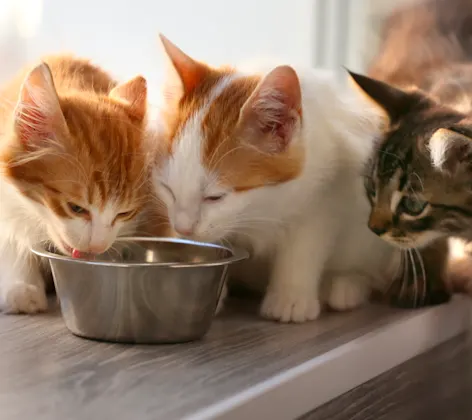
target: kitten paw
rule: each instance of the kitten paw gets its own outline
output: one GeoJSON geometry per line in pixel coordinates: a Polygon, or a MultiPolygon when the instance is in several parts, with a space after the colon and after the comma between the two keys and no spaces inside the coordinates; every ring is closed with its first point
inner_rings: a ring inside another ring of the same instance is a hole
{"type": "Polygon", "coordinates": [[[370,294],[370,289],[364,279],[346,276],[340,276],[332,278],[331,287],[328,298],[328,303],[331,308],[338,311],[345,311],[355,309],[368,301],[370,294]]]}
{"type": "Polygon", "coordinates": [[[295,323],[301,323],[317,319],[321,311],[321,306],[319,300],[314,297],[308,297],[303,295],[297,296],[289,296],[280,293],[268,292],[263,301],[260,312],[262,317],[286,323],[292,322],[295,323]]]}
{"type": "Polygon", "coordinates": [[[16,282],[7,286],[3,293],[4,300],[3,305],[3,312],[9,314],[17,314],[21,313],[26,314],[33,314],[46,311],[48,306],[47,297],[44,290],[37,286],[20,282],[16,282]]]}
{"type": "Polygon", "coordinates": [[[228,289],[226,283],[225,283],[222,288],[219,298],[217,306],[215,313],[215,315],[219,315],[222,311],[224,309],[225,303],[226,298],[228,293],[228,289]]]}

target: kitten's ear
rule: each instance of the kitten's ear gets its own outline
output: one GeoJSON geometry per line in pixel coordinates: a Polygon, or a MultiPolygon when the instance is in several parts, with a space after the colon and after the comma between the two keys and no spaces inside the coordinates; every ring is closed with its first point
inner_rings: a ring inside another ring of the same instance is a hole
{"type": "Polygon", "coordinates": [[[167,60],[167,65],[166,79],[164,89],[164,95],[166,99],[176,101],[180,100],[183,95],[192,91],[208,73],[208,67],[191,58],[161,34],[159,35],[167,60]]]}
{"type": "Polygon", "coordinates": [[[239,127],[244,132],[243,137],[253,146],[265,153],[280,153],[286,150],[301,122],[302,108],[300,83],[297,75],[293,68],[284,65],[277,67],[268,74],[263,79],[241,109],[239,127]]]}
{"type": "Polygon", "coordinates": [[[369,77],[364,75],[358,74],[347,70],[349,74],[351,82],[361,93],[365,97],[377,107],[379,107],[382,112],[387,114],[388,118],[393,122],[397,120],[400,115],[405,111],[405,106],[411,101],[411,96],[407,93],[388,84],[369,77]]]}
{"type": "Polygon", "coordinates": [[[141,76],[136,76],[136,77],[124,83],[118,85],[111,90],[109,94],[109,97],[125,103],[129,107],[129,111],[132,116],[139,120],[143,120],[146,114],[147,102],[147,83],[145,78],[141,76]]]}
{"type": "Polygon", "coordinates": [[[451,175],[455,175],[461,167],[465,166],[469,168],[472,166],[472,137],[469,137],[469,133],[461,133],[452,129],[441,128],[435,131],[429,141],[428,147],[430,152],[432,163],[438,169],[451,175]]]}
{"type": "Polygon", "coordinates": [[[68,129],[62,112],[50,69],[46,63],[41,63],[32,70],[26,77],[21,87],[18,101],[14,113],[14,128],[22,144],[29,147],[38,147],[52,138],[51,133],[68,129]]]}

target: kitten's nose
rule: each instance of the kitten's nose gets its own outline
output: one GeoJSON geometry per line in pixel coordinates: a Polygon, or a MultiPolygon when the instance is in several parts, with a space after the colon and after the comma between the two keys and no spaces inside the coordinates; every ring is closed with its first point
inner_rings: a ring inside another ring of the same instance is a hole
{"type": "Polygon", "coordinates": [[[89,247],[89,252],[95,254],[101,254],[105,252],[108,249],[108,245],[104,243],[100,243],[96,244],[90,244],[89,247]]]}
{"type": "Polygon", "coordinates": [[[386,210],[380,209],[374,209],[371,213],[370,218],[369,216],[368,226],[371,231],[377,235],[380,236],[384,234],[389,231],[392,226],[391,215],[386,210]]]}
{"type": "Polygon", "coordinates": [[[188,227],[175,226],[174,229],[179,235],[187,237],[191,236],[194,232],[194,226],[188,227]]]}
{"type": "Polygon", "coordinates": [[[374,226],[369,226],[370,230],[377,235],[380,236],[387,232],[387,228],[384,226],[380,226],[372,225],[374,226]]]}
{"type": "Polygon", "coordinates": [[[189,217],[188,213],[182,212],[178,212],[174,220],[174,229],[179,235],[189,237],[194,233],[197,222],[194,217],[189,217]]]}

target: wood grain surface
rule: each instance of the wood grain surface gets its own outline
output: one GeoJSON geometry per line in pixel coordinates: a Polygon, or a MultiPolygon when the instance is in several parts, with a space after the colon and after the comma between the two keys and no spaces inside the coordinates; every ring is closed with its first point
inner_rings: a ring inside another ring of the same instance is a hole
{"type": "Polygon", "coordinates": [[[461,335],[417,357],[337,398],[299,419],[301,420],[472,420],[472,333],[461,335]]]}
{"type": "Polygon", "coordinates": [[[179,419],[244,390],[288,369],[390,322],[409,315],[408,311],[396,310],[382,306],[372,306],[347,314],[327,314],[320,321],[303,325],[282,325],[262,320],[256,315],[256,306],[252,303],[237,301],[214,323],[205,340],[187,344],[152,346],[133,346],[94,342],[75,337],[67,331],[58,312],[37,316],[0,316],[0,419],[21,420],[33,417],[37,420],[149,419],[179,419]]]}

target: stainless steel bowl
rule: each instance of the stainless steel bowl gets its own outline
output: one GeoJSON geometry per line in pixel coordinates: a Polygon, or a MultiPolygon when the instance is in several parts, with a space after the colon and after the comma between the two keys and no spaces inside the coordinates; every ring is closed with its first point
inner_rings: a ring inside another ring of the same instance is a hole
{"type": "Polygon", "coordinates": [[[111,250],[91,260],[74,258],[57,253],[44,244],[35,245],[32,250],[35,254],[50,261],[55,285],[66,327],[75,335],[98,340],[133,343],[172,343],[190,341],[203,337],[211,325],[229,265],[247,258],[248,252],[210,244],[171,238],[151,238],[129,237],[118,240],[111,250]]]}

